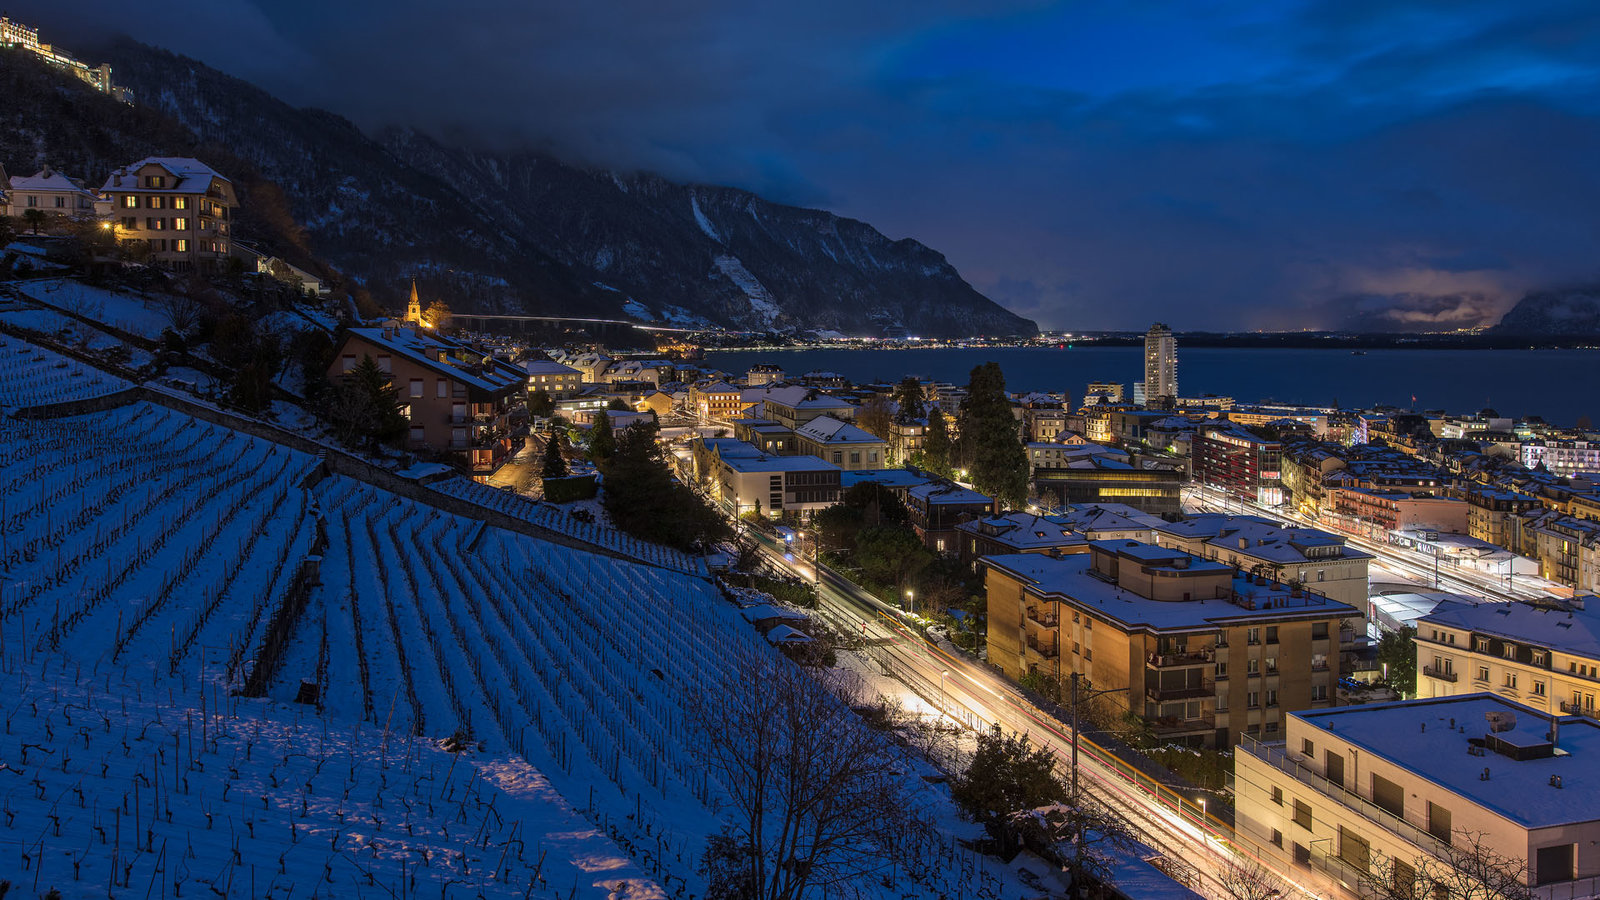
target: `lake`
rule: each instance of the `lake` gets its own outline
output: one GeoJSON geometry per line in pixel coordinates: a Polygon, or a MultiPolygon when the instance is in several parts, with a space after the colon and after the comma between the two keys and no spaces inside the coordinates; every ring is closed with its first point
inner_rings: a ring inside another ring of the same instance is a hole
{"type": "MultiPolygon", "coordinates": [[[[1582,415],[1600,421],[1600,350],[1501,350],[1371,349],[1360,355],[1337,349],[1286,349],[1178,348],[1179,391],[1186,398],[1208,393],[1232,397],[1242,403],[1269,401],[1319,406],[1368,407],[1379,405],[1469,413],[1488,407],[1508,416],[1538,415],[1555,424],[1573,425],[1582,415]]],[[[816,370],[834,371],[856,382],[895,381],[906,374],[964,385],[972,368],[989,360],[1001,364],[1010,391],[1067,391],[1074,403],[1081,402],[1085,386],[1092,381],[1122,382],[1131,397],[1132,382],[1142,379],[1142,346],[1123,347],[861,350],[838,349],[707,352],[705,363],[739,376],[755,363],[777,364],[790,376],[816,370]]]]}

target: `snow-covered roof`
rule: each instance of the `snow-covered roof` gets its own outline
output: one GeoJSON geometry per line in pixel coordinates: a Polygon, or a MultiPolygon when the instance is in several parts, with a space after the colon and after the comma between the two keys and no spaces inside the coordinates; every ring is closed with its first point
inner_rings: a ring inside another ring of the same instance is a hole
{"type": "Polygon", "coordinates": [[[1369,555],[1345,543],[1342,538],[1314,528],[1287,525],[1260,516],[1209,513],[1196,515],[1176,523],[1161,522],[1157,529],[1176,538],[1200,538],[1204,543],[1273,562],[1296,563],[1313,559],[1371,559],[1369,555]],[[1339,552],[1328,555],[1317,553],[1308,555],[1307,550],[1314,548],[1322,549],[1336,546],[1339,552]]]}
{"type": "Polygon", "coordinates": [[[1088,544],[1087,539],[1054,521],[1024,512],[1014,512],[1000,516],[994,516],[958,524],[957,529],[995,541],[1019,550],[1055,548],[1088,544]]]}
{"type": "Polygon", "coordinates": [[[753,623],[772,619],[804,622],[809,621],[809,616],[802,612],[770,604],[761,604],[753,606],[742,608],[739,613],[745,620],[753,623]]]}
{"type": "MultiPolygon", "coordinates": [[[[1039,594],[1059,595],[1121,623],[1128,630],[1175,631],[1222,627],[1239,621],[1340,618],[1360,616],[1359,610],[1310,592],[1295,598],[1288,587],[1281,584],[1255,585],[1250,578],[1231,578],[1231,591],[1252,602],[1254,608],[1221,598],[1199,598],[1186,601],[1151,600],[1092,574],[1093,554],[1075,554],[1058,557],[1035,553],[991,555],[984,560],[993,569],[1003,570],[1035,586],[1039,594]]],[[[1111,547],[1117,552],[1162,568],[1172,558],[1172,551],[1136,542],[1092,542],[1091,548],[1111,547]]],[[[1231,567],[1190,556],[1184,571],[1231,571],[1231,567]]]]}
{"type": "Polygon", "coordinates": [[[1049,518],[1075,531],[1086,534],[1102,531],[1147,529],[1151,530],[1165,522],[1159,517],[1148,514],[1125,504],[1105,503],[1101,504],[1081,504],[1068,507],[1049,518]]]}
{"type": "Polygon", "coordinates": [[[701,385],[696,385],[694,389],[701,394],[737,394],[741,393],[741,388],[720,380],[701,385]]]}
{"type": "Polygon", "coordinates": [[[552,360],[527,359],[517,364],[530,375],[574,375],[581,374],[576,369],[552,360]]]}
{"type": "Polygon", "coordinates": [[[862,483],[878,483],[890,488],[907,489],[919,485],[927,484],[933,481],[933,477],[904,469],[873,469],[867,470],[846,471],[841,474],[841,485],[846,489],[862,483]]]}
{"type": "Polygon", "coordinates": [[[944,504],[989,504],[993,499],[974,490],[950,484],[938,483],[930,483],[914,486],[907,491],[907,496],[931,505],[944,504]]]}
{"type": "Polygon", "coordinates": [[[742,390],[742,398],[748,402],[762,402],[769,401],[779,405],[797,409],[843,409],[854,408],[852,403],[820,392],[813,388],[802,385],[765,385],[742,390]]]}
{"type": "Polygon", "coordinates": [[[764,454],[753,456],[723,454],[724,464],[735,471],[743,473],[812,471],[838,471],[839,467],[814,456],[799,455],[793,456],[772,456],[764,454]]]}
{"type": "Polygon", "coordinates": [[[359,339],[380,349],[384,349],[475,389],[498,394],[510,389],[525,386],[526,372],[516,365],[493,358],[468,345],[418,329],[402,327],[398,328],[352,328],[348,340],[359,339]]]}
{"type": "Polygon", "coordinates": [[[91,197],[98,197],[94,192],[80,186],[63,174],[48,169],[44,169],[32,176],[14,176],[9,179],[10,189],[14,192],[30,191],[45,192],[59,192],[81,194],[91,197]]]}
{"type": "Polygon", "coordinates": [[[798,435],[824,444],[835,445],[866,443],[884,443],[883,440],[858,427],[828,416],[821,416],[797,427],[795,431],[798,435]]]}
{"type": "Polygon", "coordinates": [[[810,636],[786,624],[779,624],[767,632],[765,636],[768,642],[774,644],[793,644],[808,643],[812,641],[810,636]]]}
{"type": "Polygon", "coordinates": [[[1556,743],[1562,755],[1517,759],[1491,750],[1480,756],[1468,752],[1469,741],[1487,738],[1487,715],[1510,715],[1515,725],[1492,736],[1516,747],[1549,744],[1551,716],[1489,692],[1460,696],[1290,713],[1291,717],[1329,733],[1503,817],[1530,829],[1591,822],[1600,816],[1600,722],[1577,716],[1561,716],[1556,743]]]}
{"type": "Polygon", "coordinates": [[[1434,625],[1459,628],[1594,659],[1600,659],[1600,611],[1586,608],[1563,610],[1543,608],[1524,603],[1471,602],[1463,600],[1441,602],[1432,612],[1418,619],[1419,625],[1434,625]]]}
{"type": "Polygon", "coordinates": [[[197,159],[168,157],[150,157],[111,174],[102,190],[127,192],[136,190],[142,193],[203,193],[209,190],[214,180],[232,185],[231,181],[197,159]],[[139,171],[151,165],[159,166],[174,177],[172,184],[159,188],[151,188],[140,184],[138,178],[139,171]]]}

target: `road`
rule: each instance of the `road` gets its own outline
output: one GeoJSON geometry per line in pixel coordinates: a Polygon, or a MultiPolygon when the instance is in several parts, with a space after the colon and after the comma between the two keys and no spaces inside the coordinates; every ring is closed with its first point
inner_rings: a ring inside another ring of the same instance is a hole
{"type": "MultiPolygon", "coordinates": [[[[1034,705],[998,673],[977,662],[943,649],[916,632],[905,614],[864,591],[826,566],[818,567],[777,545],[776,540],[757,534],[762,550],[775,564],[803,578],[819,585],[819,617],[842,633],[862,635],[871,657],[930,705],[969,728],[982,729],[996,722],[1008,731],[1028,734],[1035,744],[1054,750],[1064,779],[1071,778],[1072,728],[1034,705]]],[[[1197,880],[1191,887],[1209,898],[1231,897],[1217,878],[1239,854],[1269,867],[1269,859],[1237,845],[1231,828],[1195,802],[1168,789],[1131,780],[1118,770],[1113,757],[1085,739],[1080,746],[1080,784],[1128,822],[1138,839],[1170,859],[1179,860],[1193,871],[1197,880]]],[[[1274,886],[1286,895],[1318,896],[1285,873],[1276,873],[1274,886]]]]}

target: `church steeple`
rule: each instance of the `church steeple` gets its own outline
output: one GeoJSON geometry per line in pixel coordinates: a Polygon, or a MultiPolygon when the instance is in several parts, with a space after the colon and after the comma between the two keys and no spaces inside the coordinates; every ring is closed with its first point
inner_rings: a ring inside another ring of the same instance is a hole
{"type": "Polygon", "coordinates": [[[409,302],[404,321],[413,324],[422,324],[422,310],[418,292],[414,278],[411,284],[409,302]]]}

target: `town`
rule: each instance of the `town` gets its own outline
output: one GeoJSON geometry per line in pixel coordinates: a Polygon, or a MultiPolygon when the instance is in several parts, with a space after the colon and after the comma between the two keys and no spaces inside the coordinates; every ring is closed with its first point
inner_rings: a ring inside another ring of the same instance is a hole
{"type": "MultiPolygon", "coordinates": [[[[393,296],[266,241],[255,175],[169,149],[90,170],[0,175],[0,663],[11,689],[1,750],[0,896],[216,896],[861,897],[1582,898],[1600,896],[1600,714],[1600,430],[1501,410],[1306,407],[1210,393],[1183,368],[1182,333],[1158,322],[1144,334],[1137,372],[1109,369],[1074,394],[1014,389],[977,340],[964,384],[906,373],[869,384],[826,370],[789,371],[790,352],[729,372],[705,348],[731,342],[732,330],[625,318],[477,313],[421,275],[393,296]]],[[[0,39],[110,103],[131,105],[136,94],[6,18],[0,39]]],[[[858,353],[906,343],[893,335],[831,341],[858,353]]]]}

